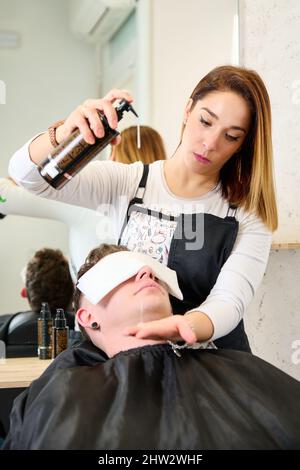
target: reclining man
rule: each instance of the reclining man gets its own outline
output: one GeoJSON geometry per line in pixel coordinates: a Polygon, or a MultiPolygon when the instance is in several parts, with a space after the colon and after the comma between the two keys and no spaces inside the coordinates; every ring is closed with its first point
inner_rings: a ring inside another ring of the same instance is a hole
{"type": "Polygon", "coordinates": [[[4,449],[242,449],[295,449],[300,447],[299,410],[300,383],[257,357],[241,351],[194,348],[196,338],[185,317],[174,315],[172,331],[165,331],[164,319],[172,315],[168,294],[181,298],[175,273],[146,255],[132,253],[121,247],[103,245],[91,252],[78,274],[78,282],[74,300],[78,321],[86,337],[85,342],[69,351],[63,352],[37,381],[16,399],[11,417],[10,432],[4,444],[4,449]],[[173,337],[179,337],[193,347],[176,348],[173,337]],[[172,336],[172,342],[166,340],[172,336]]]}

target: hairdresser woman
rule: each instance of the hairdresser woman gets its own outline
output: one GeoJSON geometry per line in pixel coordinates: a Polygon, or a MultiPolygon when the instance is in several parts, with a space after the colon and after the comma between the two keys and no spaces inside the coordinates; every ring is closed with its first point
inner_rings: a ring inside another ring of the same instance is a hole
{"type": "MultiPolygon", "coordinates": [[[[128,165],[112,162],[92,162],[59,191],[52,188],[42,179],[37,170],[37,166],[53,148],[48,133],[42,134],[25,144],[11,159],[9,173],[18,184],[41,196],[95,209],[102,203],[110,204],[112,217],[121,243],[130,249],[147,253],[176,271],[184,300],[171,299],[174,316],[162,320],[134,325],[125,332],[140,338],[169,338],[180,337],[185,340],[182,326],[186,325],[195,332],[198,341],[213,340],[218,347],[250,351],[242,318],[263,276],[269,254],[272,232],[277,226],[277,214],[273,182],[270,103],[265,86],[256,72],[228,65],[212,70],[197,84],[184,110],[181,140],[172,158],[145,166],[140,162],[128,165]]],[[[88,100],[72,112],[65,122],[56,128],[56,142],[60,142],[78,127],[87,142],[92,143],[104,134],[96,109],[103,111],[112,127],[116,128],[117,118],[112,104],[119,98],[132,99],[126,91],[112,90],[103,99],[88,100]]]]}

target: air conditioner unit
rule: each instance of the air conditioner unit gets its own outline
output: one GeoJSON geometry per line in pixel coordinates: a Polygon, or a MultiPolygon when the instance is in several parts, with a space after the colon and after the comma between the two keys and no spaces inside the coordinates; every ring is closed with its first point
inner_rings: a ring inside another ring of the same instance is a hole
{"type": "Polygon", "coordinates": [[[108,39],[113,35],[135,7],[136,0],[70,0],[70,21],[71,31],[78,37],[90,43],[101,43],[108,39]]]}

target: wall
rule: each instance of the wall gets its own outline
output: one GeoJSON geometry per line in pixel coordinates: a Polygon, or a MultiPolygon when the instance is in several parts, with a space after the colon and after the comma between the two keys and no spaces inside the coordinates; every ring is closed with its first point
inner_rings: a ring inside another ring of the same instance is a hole
{"type": "MultiPolygon", "coordinates": [[[[300,164],[299,151],[300,139],[298,130],[300,105],[299,92],[297,97],[297,86],[300,91],[300,44],[299,37],[300,3],[296,0],[240,0],[241,26],[241,62],[247,67],[257,70],[265,81],[270,94],[273,118],[273,136],[277,191],[280,214],[279,229],[274,235],[274,242],[300,242],[300,209],[298,196],[300,181],[300,164]]],[[[299,291],[300,269],[300,250],[279,250],[271,252],[267,273],[254,301],[246,315],[246,323],[254,353],[265,359],[300,380],[300,296],[299,291]]]]}
{"type": "Polygon", "coordinates": [[[188,0],[177,2],[170,0],[152,0],[152,104],[153,108],[152,123],[155,128],[159,129],[165,139],[169,156],[173,153],[178,144],[179,140],[184,108],[192,91],[201,78],[213,68],[217,66],[232,63],[233,53],[235,47],[233,33],[234,15],[237,11],[237,0],[216,0],[209,2],[202,0],[188,0]]]}
{"type": "Polygon", "coordinates": [[[274,154],[279,213],[279,228],[274,235],[274,243],[300,243],[300,206],[296,197],[300,183],[300,158],[299,149],[300,143],[299,124],[300,102],[300,46],[299,35],[300,13],[300,2],[296,0],[240,0],[241,24],[241,62],[247,67],[252,67],[260,73],[264,80],[270,95],[272,109],[274,154]]]}
{"type": "Polygon", "coordinates": [[[245,323],[253,353],[300,380],[300,299],[299,290],[300,268],[300,250],[272,250],[270,256],[266,273],[253,301],[245,316],[245,323]]]}
{"type": "MultiPolygon", "coordinates": [[[[6,176],[9,159],[13,152],[38,131],[46,129],[50,123],[64,117],[85,98],[96,95],[96,81],[93,49],[77,40],[68,30],[68,0],[0,0],[0,30],[18,31],[22,37],[20,47],[15,49],[0,49],[0,79],[6,83],[6,104],[0,104],[0,131],[1,135],[0,146],[0,176],[6,176]]],[[[21,282],[19,273],[35,250],[44,246],[59,247],[67,253],[67,238],[66,227],[58,223],[10,216],[0,221],[1,235],[0,258],[0,314],[17,311],[26,308],[27,303],[19,297],[21,282]]]]}
{"type": "MultiPolygon", "coordinates": [[[[132,74],[126,84],[130,85],[130,91],[135,92],[134,96],[137,110],[141,118],[141,123],[151,125],[161,132],[164,139],[168,155],[171,156],[178,143],[184,108],[193,89],[198,81],[210,70],[219,65],[230,63],[237,59],[238,37],[234,28],[237,17],[237,0],[214,0],[210,2],[203,0],[187,0],[183,1],[163,0],[139,0],[137,4],[137,32],[138,42],[135,56],[130,56],[126,70],[112,74],[103,67],[104,48],[98,48],[97,53],[99,76],[99,87],[105,94],[110,87],[124,87],[123,74],[127,79],[130,69],[132,74]]],[[[126,49],[130,41],[118,44],[118,66],[122,61],[122,57],[126,56],[126,49]]]]}

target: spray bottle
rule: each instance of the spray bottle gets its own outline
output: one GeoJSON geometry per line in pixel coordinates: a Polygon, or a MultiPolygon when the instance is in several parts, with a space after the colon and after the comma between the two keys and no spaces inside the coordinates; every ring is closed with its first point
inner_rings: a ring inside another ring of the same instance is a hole
{"type": "MultiPolygon", "coordinates": [[[[78,129],[65,139],[55,148],[51,152],[44,161],[40,164],[38,168],[41,175],[53,188],[60,189],[70,180],[116,137],[120,134],[118,131],[110,127],[104,114],[98,111],[105,133],[103,138],[97,138],[94,144],[87,143],[78,129]]],[[[125,111],[134,113],[138,118],[137,114],[129,102],[123,99],[119,103],[116,108],[116,112],[118,117],[118,121],[120,121],[125,111]]]]}
{"type": "Polygon", "coordinates": [[[40,312],[40,316],[38,318],[38,357],[41,359],[51,359],[52,351],[52,318],[50,309],[49,304],[45,302],[46,303],[42,303],[42,307],[40,312]]]}

